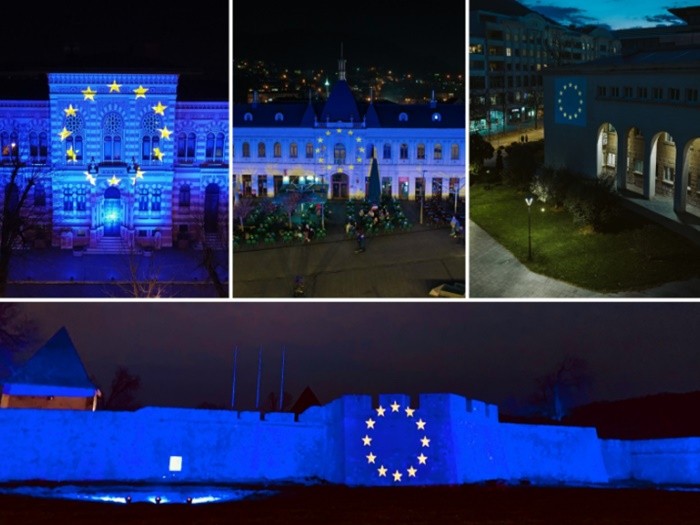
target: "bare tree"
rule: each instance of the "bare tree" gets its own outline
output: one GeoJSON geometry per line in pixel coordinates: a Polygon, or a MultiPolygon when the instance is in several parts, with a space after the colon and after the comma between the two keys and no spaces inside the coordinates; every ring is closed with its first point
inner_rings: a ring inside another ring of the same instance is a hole
{"type": "Polygon", "coordinates": [[[280,195],[281,197],[281,207],[287,215],[288,219],[288,226],[291,230],[292,226],[292,215],[296,210],[301,202],[303,196],[298,192],[285,192],[280,195]]]}
{"type": "Polygon", "coordinates": [[[132,374],[127,367],[119,366],[116,370],[112,380],[109,395],[103,399],[102,408],[106,410],[136,410],[139,406],[136,401],[136,394],[141,386],[141,381],[140,376],[132,374]]]}
{"type": "Polygon", "coordinates": [[[9,303],[0,303],[0,378],[4,377],[12,373],[18,355],[24,351],[36,342],[36,338],[37,328],[36,323],[25,315],[17,304],[9,303]]]}
{"type": "Polygon", "coordinates": [[[11,261],[14,250],[25,242],[28,234],[36,231],[39,222],[32,212],[29,207],[29,195],[41,177],[43,170],[38,167],[29,165],[21,159],[17,144],[13,143],[4,146],[3,157],[9,159],[10,167],[9,178],[4,180],[4,195],[0,217],[0,296],[5,296],[11,261]]]}
{"type": "Polygon", "coordinates": [[[583,401],[588,396],[592,379],[587,363],[583,358],[572,356],[567,356],[560,362],[555,370],[536,379],[537,388],[533,398],[534,405],[541,414],[560,422],[573,406],[583,401]]]}
{"type": "Polygon", "coordinates": [[[251,214],[256,207],[256,203],[255,199],[249,197],[245,197],[238,200],[237,201],[233,208],[233,214],[234,220],[238,219],[241,232],[244,228],[244,222],[247,217],[251,214]]]}

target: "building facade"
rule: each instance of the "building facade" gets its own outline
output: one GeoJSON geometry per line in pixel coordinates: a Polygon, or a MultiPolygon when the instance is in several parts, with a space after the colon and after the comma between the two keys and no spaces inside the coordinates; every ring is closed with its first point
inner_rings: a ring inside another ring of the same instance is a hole
{"type": "Polygon", "coordinates": [[[478,0],[470,2],[469,66],[470,104],[470,132],[498,133],[508,131],[524,122],[536,123],[543,106],[543,72],[548,68],[570,63],[578,63],[620,53],[620,43],[609,30],[599,27],[567,28],[535,12],[513,0],[478,0]]]}
{"type": "Polygon", "coordinates": [[[225,243],[228,230],[228,152],[229,122],[227,102],[191,102],[178,100],[178,74],[89,73],[53,73],[48,75],[48,100],[0,100],[0,172],[4,202],[14,205],[20,203],[27,228],[24,237],[24,243],[74,248],[81,245],[88,252],[122,251],[173,246],[179,240],[189,243],[225,243]]]}
{"type": "Polygon", "coordinates": [[[547,130],[545,145],[545,164],[554,167],[566,167],[590,177],[613,177],[617,188],[632,191],[645,198],[672,202],[674,211],[700,214],[700,135],[693,117],[700,114],[700,47],[637,52],[624,57],[613,57],[584,65],[562,68],[545,76],[545,126],[547,130]]]}
{"type": "Polygon", "coordinates": [[[359,103],[354,97],[345,77],[345,61],[341,60],[338,80],[333,86],[327,99],[321,102],[260,103],[257,99],[250,103],[233,104],[233,182],[239,195],[272,197],[287,183],[327,185],[329,199],[361,198],[367,195],[370,166],[374,155],[378,161],[383,194],[404,200],[411,200],[430,197],[457,198],[465,193],[465,106],[460,104],[441,104],[434,100],[427,104],[404,105],[378,102],[359,103]]]}

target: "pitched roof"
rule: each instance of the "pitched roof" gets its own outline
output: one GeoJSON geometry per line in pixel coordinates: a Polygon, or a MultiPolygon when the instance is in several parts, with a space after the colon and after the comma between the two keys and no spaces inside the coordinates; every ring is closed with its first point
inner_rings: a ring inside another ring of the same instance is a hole
{"type": "Polygon", "coordinates": [[[360,117],[356,101],[348,84],[345,80],[339,80],[334,86],[326,103],[323,109],[320,120],[323,122],[329,121],[334,122],[340,121],[345,122],[360,122],[360,117]]]}
{"type": "Polygon", "coordinates": [[[97,388],[89,378],[87,373],[66,328],[62,327],[54,336],[4,382],[3,393],[17,395],[57,395],[86,397],[94,395],[97,388]]]}

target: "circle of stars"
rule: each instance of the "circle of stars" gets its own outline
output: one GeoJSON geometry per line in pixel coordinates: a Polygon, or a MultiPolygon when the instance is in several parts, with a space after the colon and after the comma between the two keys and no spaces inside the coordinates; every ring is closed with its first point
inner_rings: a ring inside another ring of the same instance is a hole
{"type": "Polygon", "coordinates": [[[416,420],[415,415],[416,410],[407,406],[402,409],[400,404],[395,401],[386,408],[380,405],[374,410],[376,414],[376,420],[370,417],[364,422],[366,429],[366,435],[361,438],[363,447],[369,447],[368,453],[365,457],[368,465],[373,465],[379,478],[391,478],[395,484],[411,478],[417,478],[420,467],[427,465],[428,457],[426,453],[430,447],[431,440],[427,435],[426,430],[427,422],[420,418],[416,420]],[[372,451],[372,444],[375,439],[370,431],[376,430],[381,421],[391,417],[396,417],[412,419],[419,437],[416,446],[420,454],[415,455],[415,461],[410,462],[408,466],[401,469],[396,465],[390,465],[384,461],[372,451]]]}
{"type": "MultiPolygon", "coordinates": [[[[324,164],[327,171],[335,170],[339,173],[344,173],[344,165],[334,165],[334,160],[327,157],[328,151],[334,155],[334,146],[326,146],[330,144],[333,136],[341,136],[345,135],[353,138],[357,146],[358,155],[355,157],[349,157],[355,161],[351,161],[346,168],[351,172],[354,171],[356,164],[362,163],[362,158],[361,153],[364,153],[365,149],[362,145],[363,140],[360,136],[355,136],[355,131],[351,129],[346,130],[342,128],[337,128],[334,130],[326,130],[324,134],[316,138],[315,154],[318,164],[324,164]]],[[[346,162],[350,152],[346,148],[346,162]]]]}
{"type": "Polygon", "coordinates": [[[564,119],[573,120],[579,117],[583,110],[583,94],[578,85],[571,82],[565,84],[561,90],[559,90],[557,100],[558,108],[564,119]]]}

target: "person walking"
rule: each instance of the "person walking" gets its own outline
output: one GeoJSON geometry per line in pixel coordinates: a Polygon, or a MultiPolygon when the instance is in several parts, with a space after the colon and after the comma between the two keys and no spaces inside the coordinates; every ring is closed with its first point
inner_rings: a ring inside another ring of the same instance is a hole
{"type": "Polygon", "coordinates": [[[357,243],[358,247],[355,251],[355,253],[361,253],[365,252],[365,242],[366,242],[364,229],[362,228],[358,228],[357,233],[357,243]]]}

